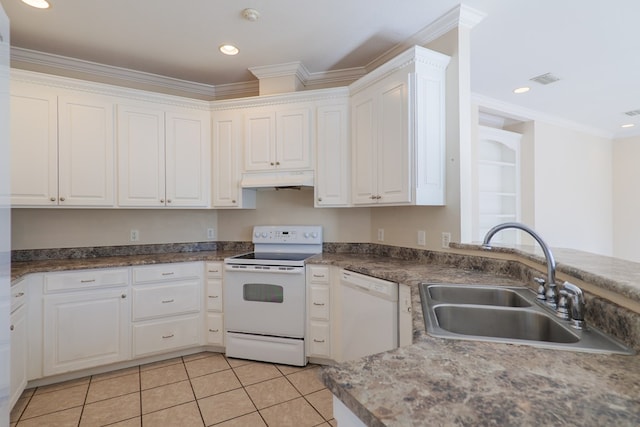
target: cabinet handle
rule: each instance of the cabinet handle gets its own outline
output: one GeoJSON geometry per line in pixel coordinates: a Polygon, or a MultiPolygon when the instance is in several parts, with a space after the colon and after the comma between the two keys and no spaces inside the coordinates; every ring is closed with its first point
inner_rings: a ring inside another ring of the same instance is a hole
{"type": "Polygon", "coordinates": [[[50,201],[53,202],[57,201],[56,200],[56,198],[54,197],[50,197],[50,201]]]}
{"type": "Polygon", "coordinates": [[[169,276],[174,274],[176,272],[164,272],[166,273],[161,273],[162,276],[169,276]]]}
{"type": "Polygon", "coordinates": [[[270,162],[270,165],[273,166],[274,166],[274,162],[270,162]]]}
{"type": "Polygon", "coordinates": [[[65,197],[60,197],[59,201],[60,200],[62,202],[66,201],[65,200],[65,197]]]}
{"type": "Polygon", "coordinates": [[[16,294],[15,293],[14,297],[19,298],[25,295],[25,293],[24,292],[20,292],[16,294]]]}
{"type": "Polygon", "coordinates": [[[382,196],[378,196],[380,195],[376,196],[376,200],[377,198],[378,200],[382,198],[382,196]]]}
{"type": "Polygon", "coordinates": [[[213,270],[209,269],[208,272],[211,273],[218,273],[221,271],[217,269],[213,270]]]}
{"type": "Polygon", "coordinates": [[[162,300],[163,305],[165,303],[173,303],[174,301],[174,299],[169,299],[171,300],[162,300]]]}
{"type": "Polygon", "coordinates": [[[232,200],[232,203],[235,204],[236,202],[236,200],[232,200]]]}
{"type": "Polygon", "coordinates": [[[316,200],[318,200],[318,202],[322,202],[322,198],[320,197],[316,200]]]}
{"type": "Polygon", "coordinates": [[[167,199],[167,203],[171,203],[172,202],[171,199],[167,199]]]}
{"type": "Polygon", "coordinates": [[[314,342],[319,343],[324,343],[325,341],[324,339],[322,340],[313,339],[314,342]]]}
{"type": "Polygon", "coordinates": [[[376,196],[372,195],[371,197],[370,195],[370,199],[376,199],[376,196]]]}
{"type": "Polygon", "coordinates": [[[216,299],[220,296],[217,295],[209,295],[208,298],[216,299]]]}
{"type": "Polygon", "coordinates": [[[319,303],[313,302],[313,305],[316,306],[323,306],[326,304],[324,303],[319,303]]]}
{"type": "Polygon", "coordinates": [[[14,325],[10,325],[10,331],[12,331],[16,328],[15,327],[14,325]]]}
{"type": "Polygon", "coordinates": [[[163,339],[166,339],[174,337],[174,334],[169,334],[171,335],[162,336],[163,339]]]}
{"type": "Polygon", "coordinates": [[[325,275],[323,274],[313,274],[313,277],[316,278],[325,278],[325,275]]]}
{"type": "Polygon", "coordinates": [[[280,164],[280,162],[276,162],[276,166],[279,166],[280,164]]]}
{"type": "Polygon", "coordinates": [[[121,297],[123,299],[127,298],[126,297],[126,294],[122,294],[121,297]]]}
{"type": "Polygon", "coordinates": [[[219,329],[215,329],[215,330],[213,329],[209,329],[209,332],[215,333],[219,332],[219,329]]]}
{"type": "Polygon", "coordinates": [[[80,280],[80,283],[91,283],[97,281],[94,279],[88,279],[84,280],[80,280]]]}
{"type": "Polygon", "coordinates": [[[164,199],[160,199],[160,203],[164,203],[164,199]]]}

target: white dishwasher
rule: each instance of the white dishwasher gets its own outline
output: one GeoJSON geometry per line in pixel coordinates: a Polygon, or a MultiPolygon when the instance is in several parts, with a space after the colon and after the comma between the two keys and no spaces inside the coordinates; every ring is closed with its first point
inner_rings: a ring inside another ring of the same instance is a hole
{"type": "Polygon", "coordinates": [[[389,350],[398,347],[398,285],[399,284],[348,271],[342,270],[340,275],[341,307],[341,339],[342,361],[347,361],[389,350]]]}

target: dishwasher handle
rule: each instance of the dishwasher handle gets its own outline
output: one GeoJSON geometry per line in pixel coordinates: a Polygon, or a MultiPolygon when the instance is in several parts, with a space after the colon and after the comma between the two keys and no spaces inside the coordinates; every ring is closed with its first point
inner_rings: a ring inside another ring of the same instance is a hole
{"type": "Polygon", "coordinates": [[[341,276],[341,283],[342,285],[351,287],[391,301],[398,301],[398,287],[397,283],[391,282],[357,273],[342,271],[341,276]]]}

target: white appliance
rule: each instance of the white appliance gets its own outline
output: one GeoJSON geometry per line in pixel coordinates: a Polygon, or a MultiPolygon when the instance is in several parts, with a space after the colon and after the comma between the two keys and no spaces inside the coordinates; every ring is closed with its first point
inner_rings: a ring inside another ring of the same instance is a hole
{"type": "Polygon", "coordinates": [[[253,233],[254,252],[225,259],[224,299],[226,356],[231,357],[302,366],[306,365],[305,346],[305,259],[322,252],[322,226],[254,226],[253,233]]]}
{"type": "Polygon", "coordinates": [[[340,277],[340,286],[342,294],[341,322],[342,328],[341,349],[342,361],[354,360],[366,356],[390,350],[398,347],[398,284],[343,270],[340,277]]]}

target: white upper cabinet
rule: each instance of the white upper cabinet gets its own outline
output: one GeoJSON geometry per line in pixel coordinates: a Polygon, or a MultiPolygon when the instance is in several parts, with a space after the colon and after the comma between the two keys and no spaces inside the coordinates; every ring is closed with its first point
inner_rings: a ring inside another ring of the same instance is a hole
{"type": "Polygon", "coordinates": [[[445,124],[444,120],[445,72],[450,57],[419,47],[414,47],[365,76],[351,85],[352,201],[354,205],[444,205],[445,124]]]}
{"type": "Polygon", "coordinates": [[[344,97],[340,101],[326,105],[319,105],[317,109],[317,159],[315,179],[315,207],[336,207],[349,205],[350,171],[349,117],[349,110],[348,97],[344,97]]]}
{"type": "Polygon", "coordinates": [[[119,206],[130,207],[204,207],[208,206],[209,178],[210,138],[209,117],[207,112],[193,111],[178,112],[165,111],[149,106],[118,105],[118,146],[119,206]]]}
{"type": "Polygon", "coordinates": [[[278,106],[278,108],[269,109],[261,108],[248,110],[245,114],[245,132],[244,171],[297,170],[312,170],[311,157],[311,106],[304,106],[296,108],[278,106]]]}
{"type": "Polygon", "coordinates": [[[113,128],[114,105],[111,99],[97,95],[57,90],[43,85],[27,83],[14,80],[12,84],[11,106],[12,192],[12,205],[29,207],[46,206],[108,207],[114,206],[114,139],[113,128]]]}

